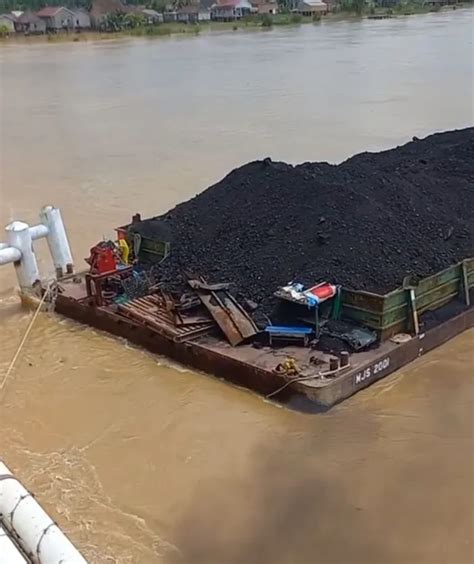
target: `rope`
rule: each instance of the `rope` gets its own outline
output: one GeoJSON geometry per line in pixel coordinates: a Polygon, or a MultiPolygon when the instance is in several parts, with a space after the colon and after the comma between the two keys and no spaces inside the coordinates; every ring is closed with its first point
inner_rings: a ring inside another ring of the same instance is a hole
{"type": "Polygon", "coordinates": [[[307,376],[299,376],[292,379],[288,381],[283,385],[276,390],[266,395],[265,398],[268,399],[278,394],[292,384],[298,382],[317,378],[331,376],[336,374],[340,372],[346,371],[352,365],[348,364],[346,366],[340,367],[336,370],[331,371],[331,370],[323,372],[319,372],[318,374],[307,376]]]}
{"type": "Polygon", "coordinates": [[[283,385],[276,390],[266,395],[265,398],[268,399],[278,394],[292,384],[296,382],[313,379],[318,376],[316,375],[312,375],[310,376],[302,376],[296,377],[288,381],[283,385]]]}
{"type": "Polygon", "coordinates": [[[54,281],[50,281],[29,324],[17,349],[12,359],[4,377],[0,385],[0,392],[2,391],[9,377],[24,346],[33,326],[44,303],[48,294],[49,294],[52,287],[54,281]]]}

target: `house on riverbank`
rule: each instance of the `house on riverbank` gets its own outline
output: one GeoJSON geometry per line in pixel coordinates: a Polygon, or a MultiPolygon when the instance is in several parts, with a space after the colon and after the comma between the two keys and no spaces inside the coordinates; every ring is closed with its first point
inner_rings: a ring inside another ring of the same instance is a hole
{"type": "Polygon", "coordinates": [[[151,9],[143,8],[145,9],[140,9],[139,13],[143,16],[147,25],[155,25],[153,24],[163,23],[164,20],[163,15],[155,10],[151,9]]]}
{"type": "Polygon", "coordinates": [[[209,10],[201,7],[200,5],[189,5],[178,9],[177,14],[177,20],[184,23],[196,23],[208,21],[212,18],[209,10]]]}
{"type": "Polygon", "coordinates": [[[297,5],[295,12],[303,16],[314,16],[315,14],[324,15],[328,13],[328,5],[320,0],[300,0],[297,5]]]}
{"type": "Polygon", "coordinates": [[[13,15],[7,14],[0,14],[0,27],[7,33],[13,33],[15,30],[15,25],[16,19],[13,15]],[[5,31],[8,30],[8,32],[5,31]]]}
{"type": "Polygon", "coordinates": [[[20,33],[23,33],[27,35],[44,34],[46,31],[46,25],[45,21],[40,18],[34,13],[30,10],[28,10],[23,13],[16,19],[15,26],[15,30],[20,33]]]}
{"type": "Polygon", "coordinates": [[[80,8],[76,9],[72,9],[73,14],[74,26],[74,30],[86,30],[91,28],[91,20],[88,12],[85,9],[80,8]]]}
{"type": "Polygon", "coordinates": [[[47,6],[38,11],[36,15],[42,20],[44,21],[46,27],[46,31],[51,32],[56,32],[62,30],[70,30],[74,28],[74,12],[71,10],[62,6],[47,6]]]}
{"type": "Polygon", "coordinates": [[[252,4],[247,0],[218,0],[218,2],[211,7],[211,19],[218,21],[231,21],[240,19],[251,14],[253,10],[252,4]]]}
{"type": "Polygon", "coordinates": [[[278,12],[278,4],[276,1],[264,0],[251,0],[252,7],[253,7],[255,12],[258,14],[276,15],[278,12]]]}

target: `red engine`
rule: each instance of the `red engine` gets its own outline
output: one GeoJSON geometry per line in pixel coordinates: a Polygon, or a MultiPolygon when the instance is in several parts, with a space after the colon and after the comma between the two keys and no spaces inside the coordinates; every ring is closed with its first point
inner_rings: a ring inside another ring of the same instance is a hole
{"type": "Polygon", "coordinates": [[[101,242],[91,248],[89,258],[85,261],[91,266],[90,270],[91,274],[102,274],[108,272],[112,272],[116,270],[119,263],[119,259],[116,248],[113,242],[101,242]]]}

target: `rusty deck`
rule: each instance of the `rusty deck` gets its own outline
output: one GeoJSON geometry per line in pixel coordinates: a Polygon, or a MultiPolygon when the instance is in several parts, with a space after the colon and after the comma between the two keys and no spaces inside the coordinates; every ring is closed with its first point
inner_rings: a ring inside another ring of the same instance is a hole
{"type": "Polygon", "coordinates": [[[56,312],[72,319],[126,339],[155,353],[167,356],[186,365],[255,391],[267,397],[282,389],[273,399],[285,401],[295,395],[307,398],[319,409],[326,409],[386,376],[474,325],[474,309],[471,308],[402,344],[385,341],[377,349],[351,354],[350,365],[335,376],[328,375],[329,356],[324,353],[301,347],[285,347],[280,349],[256,348],[248,344],[233,347],[220,336],[212,319],[205,317],[176,320],[163,299],[155,295],[138,298],[117,306],[93,307],[82,296],[81,284],[64,283],[64,291],[56,298],[56,312]],[[301,369],[298,379],[275,372],[275,366],[288,356],[293,356],[301,369]],[[317,363],[311,360],[316,355],[317,363]]]}
{"type": "Polygon", "coordinates": [[[156,295],[151,295],[143,297],[137,298],[126,303],[117,306],[118,313],[139,323],[147,325],[156,330],[164,333],[179,342],[186,340],[191,340],[199,336],[212,332],[214,325],[212,321],[204,319],[193,323],[184,323],[178,324],[171,311],[166,308],[165,300],[156,295]]]}

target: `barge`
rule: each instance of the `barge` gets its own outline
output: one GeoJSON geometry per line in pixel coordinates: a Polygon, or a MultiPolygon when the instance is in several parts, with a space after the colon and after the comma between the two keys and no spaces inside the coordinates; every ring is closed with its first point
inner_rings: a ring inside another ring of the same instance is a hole
{"type": "MultiPolygon", "coordinates": [[[[0,246],[0,264],[14,263],[23,294],[35,293],[54,300],[55,312],[76,321],[123,338],[152,352],[169,357],[185,365],[249,389],[280,402],[298,403],[303,398],[317,410],[325,410],[385,377],[474,325],[474,313],[472,304],[474,281],[474,259],[468,258],[434,275],[415,282],[408,280],[399,289],[384,295],[352,290],[322,283],[308,290],[290,287],[276,289],[275,296],[291,293],[293,325],[257,327],[250,312],[237,301],[226,284],[209,284],[203,279],[189,278],[187,290],[178,295],[168,291],[150,269],[144,269],[139,250],[131,233],[126,227],[118,229],[118,241],[102,242],[92,249],[88,271],[73,273],[72,258],[59,211],[50,206],[41,212],[42,227],[16,222],[7,227],[9,242],[0,246]],[[54,283],[41,284],[31,240],[40,236],[47,237],[57,275],[54,283]],[[344,350],[319,346],[329,325],[333,339],[338,330],[344,350]],[[271,339],[277,335],[282,338],[281,346],[276,346],[271,339]],[[305,302],[297,303],[302,296],[305,302]]],[[[142,250],[159,255],[169,252],[165,244],[142,241],[142,250]]]]}
{"type": "MultiPolygon", "coordinates": [[[[199,324],[178,328],[175,324],[164,300],[156,293],[132,299],[125,305],[91,305],[83,275],[60,281],[60,293],[56,296],[55,310],[62,315],[125,339],[154,353],[169,357],[185,365],[282,402],[293,402],[299,396],[306,398],[314,405],[315,410],[325,410],[390,374],[466,330],[474,326],[474,309],[469,305],[452,308],[454,314],[450,316],[451,299],[437,310],[446,312],[445,319],[434,326],[415,335],[399,331],[410,323],[405,318],[381,329],[384,338],[376,348],[350,353],[347,364],[332,371],[330,367],[333,354],[297,345],[289,345],[278,348],[266,346],[256,348],[251,342],[232,347],[218,332],[201,330],[199,324]],[[299,368],[298,373],[282,373],[276,370],[285,358],[292,358],[299,368]]],[[[459,265],[438,275],[440,286],[434,286],[431,295],[444,302],[439,293],[444,280],[460,269],[459,265]]],[[[354,306],[348,302],[356,296],[352,291],[343,303],[343,311],[354,306]]],[[[471,286],[474,281],[474,260],[469,262],[469,278],[471,286]]],[[[423,319],[423,311],[429,311],[430,301],[418,309],[423,319]]],[[[360,298],[375,299],[362,293],[356,295],[360,298]]],[[[399,296],[394,294],[387,299],[394,300],[399,296]]],[[[434,280],[426,279],[425,284],[429,285],[434,280]]],[[[357,313],[363,313],[360,307],[357,313]]]]}

